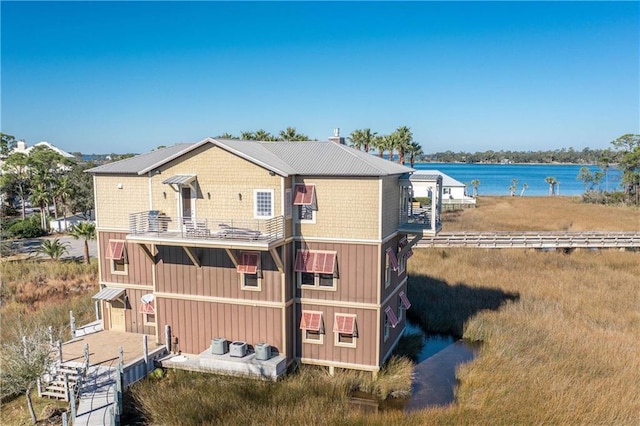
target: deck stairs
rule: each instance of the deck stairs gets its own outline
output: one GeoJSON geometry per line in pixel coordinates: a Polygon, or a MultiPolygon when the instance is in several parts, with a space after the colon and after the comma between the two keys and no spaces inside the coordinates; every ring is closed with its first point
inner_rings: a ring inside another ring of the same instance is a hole
{"type": "Polygon", "coordinates": [[[85,374],[84,368],[68,366],[62,364],[54,367],[52,371],[46,374],[41,381],[39,388],[41,396],[46,397],[69,401],[71,392],[77,393],[82,378],[85,374]]]}

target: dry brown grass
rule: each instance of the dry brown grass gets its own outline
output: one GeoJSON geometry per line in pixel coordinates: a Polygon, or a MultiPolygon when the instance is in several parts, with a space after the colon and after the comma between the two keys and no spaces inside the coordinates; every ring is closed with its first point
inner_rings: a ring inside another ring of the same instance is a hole
{"type": "Polygon", "coordinates": [[[609,206],[580,203],[579,198],[571,197],[478,197],[478,208],[452,212],[445,212],[443,218],[443,232],[464,231],[640,231],[640,209],[621,206],[609,206]]]}
{"type": "MultiPolygon", "coordinates": [[[[475,361],[460,369],[459,404],[446,410],[428,410],[424,420],[484,424],[637,424],[640,411],[640,342],[639,289],[640,253],[628,251],[577,251],[569,255],[529,250],[498,250],[464,249],[446,250],[418,249],[408,271],[415,277],[425,274],[440,287],[439,293],[432,295],[426,309],[439,310],[441,305],[454,305],[448,319],[452,324],[464,319],[464,337],[484,342],[481,354],[475,361]],[[506,300],[496,309],[484,309],[483,296],[492,291],[518,295],[513,301],[506,300]],[[462,288],[469,299],[460,305],[468,307],[478,293],[478,311],[471,317],[466,310],[457,314],[453,298],[462,288]]],[[[414,283],[430,285],[415,278],[414,283]]]]}

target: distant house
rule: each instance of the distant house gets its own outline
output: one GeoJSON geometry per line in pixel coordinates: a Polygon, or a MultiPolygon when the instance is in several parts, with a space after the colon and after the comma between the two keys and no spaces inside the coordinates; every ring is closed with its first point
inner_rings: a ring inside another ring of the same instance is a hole
{"type": "Polygon", "coordinates": [[[34,148],[40,146],[48,148],[54,151],[60,155],[65,158],[76,158],[72,155],[55,146],[46,141],[43,141],[35,144],[34,146],[28,147],[25,141],[22,140],[17,142],[16,148],[11,153],[17,152],[21,152],[28,155],[34,148]]]}
{"type": "Polygon", "coordinates": [[[433,184],[433,177],[438,175],[442,176],[442,205],[476,205],[476,199],[467,195],[466,190],[467,185],[437,170],[420,170],[412,174],[410,178],[413,187],[414,197],[419,198],[423,198],[431,197],[434,189],[433,184]]]}
{"type": "Polygon", "coordinates": [[[391,354],[404,331],[409,299],[407,295],[407,263],[413,245],[424,235],[435,235],[440,229],[440,176],[432,176],[432,204],[417,214],[412,214],[410,173],[414,170],[344,146],[344,139],[337,136],[326,142],[259,142],[207,138],[197,143],[179,144],[88,170],[94,177],[98,250],[101,291],[94,296],[101,304],[105,329],[154,335],[159,343],[169,344],[176,338],[182,353],[202,355],[220,339],[240,345],[243,341],[255,347],[266,343],[289,364],[295,362],[376,372],[391,354]]]}

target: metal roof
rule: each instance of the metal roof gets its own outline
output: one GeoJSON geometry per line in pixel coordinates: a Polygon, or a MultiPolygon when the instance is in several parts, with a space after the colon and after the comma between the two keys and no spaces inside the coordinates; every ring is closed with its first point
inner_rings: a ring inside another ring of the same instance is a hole
{"type": "Polygon", "coordinates": [[[112,287],[110,288],[104,288],[92,297],[92,299],[110,301],[116,300],[120,296],[125,293],[125,289],[112,287]]]}
{"type": "Polygon", "coordinates": [[[194,143],[181,143],[169,147],[163,148],[111,163],[106,164],[87,170],[87,172],[94,173],[119,174],[143,174],[148,168],[158,164],[160,165],[188,151],[193,147],[194,143]]]}
{"type": "Polygon", "coordinates": [[[178,174],[166,179],[161,182],[164,184],[168,184],[185,185],[190,183],[197,178],[195,174],[182,175],[178,174]]]}
{"type": "Polygon", "coordinates": [[[282,176],[296,175],[329,176],[383,176],[410,173],[414,170],[338,143],[313,141],[303,142],[268,142],[229,140],[207,138],[195,144],[181,144],[87,170],[92,173],[121,174],[145,174],[180,156],[201,146],[210,143],[282,176]]]}
{"type": "Polygon", "coordinates": [[[437,170],[418,170],[408,178],[412,181],[426,181],[433,180],[433,175],[438,175],[442,176],[442,187],[466,187],[466,185],[448,175],[445,174],[437,170]]]}

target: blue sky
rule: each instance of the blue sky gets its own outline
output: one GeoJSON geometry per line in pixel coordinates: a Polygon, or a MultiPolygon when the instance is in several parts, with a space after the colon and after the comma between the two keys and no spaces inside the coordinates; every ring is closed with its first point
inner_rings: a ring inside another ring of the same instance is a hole
{"type": "Polygon", "coordinates": [[[464,2],[356,3],[90,2],[1,2],[1,130],[33,144],[45,139],[65,150],[87,153],[143,152],[162,145],[263,128],[273,134],[290,125],[313,138],[324,140],[339,126],[343,135],[365,126],[383,135],[404,124],[410,127],[425,151],[525,150],[610,147],[609,142],[624,133],[640,133],[640,7],[638,2],[464,2]]]}

